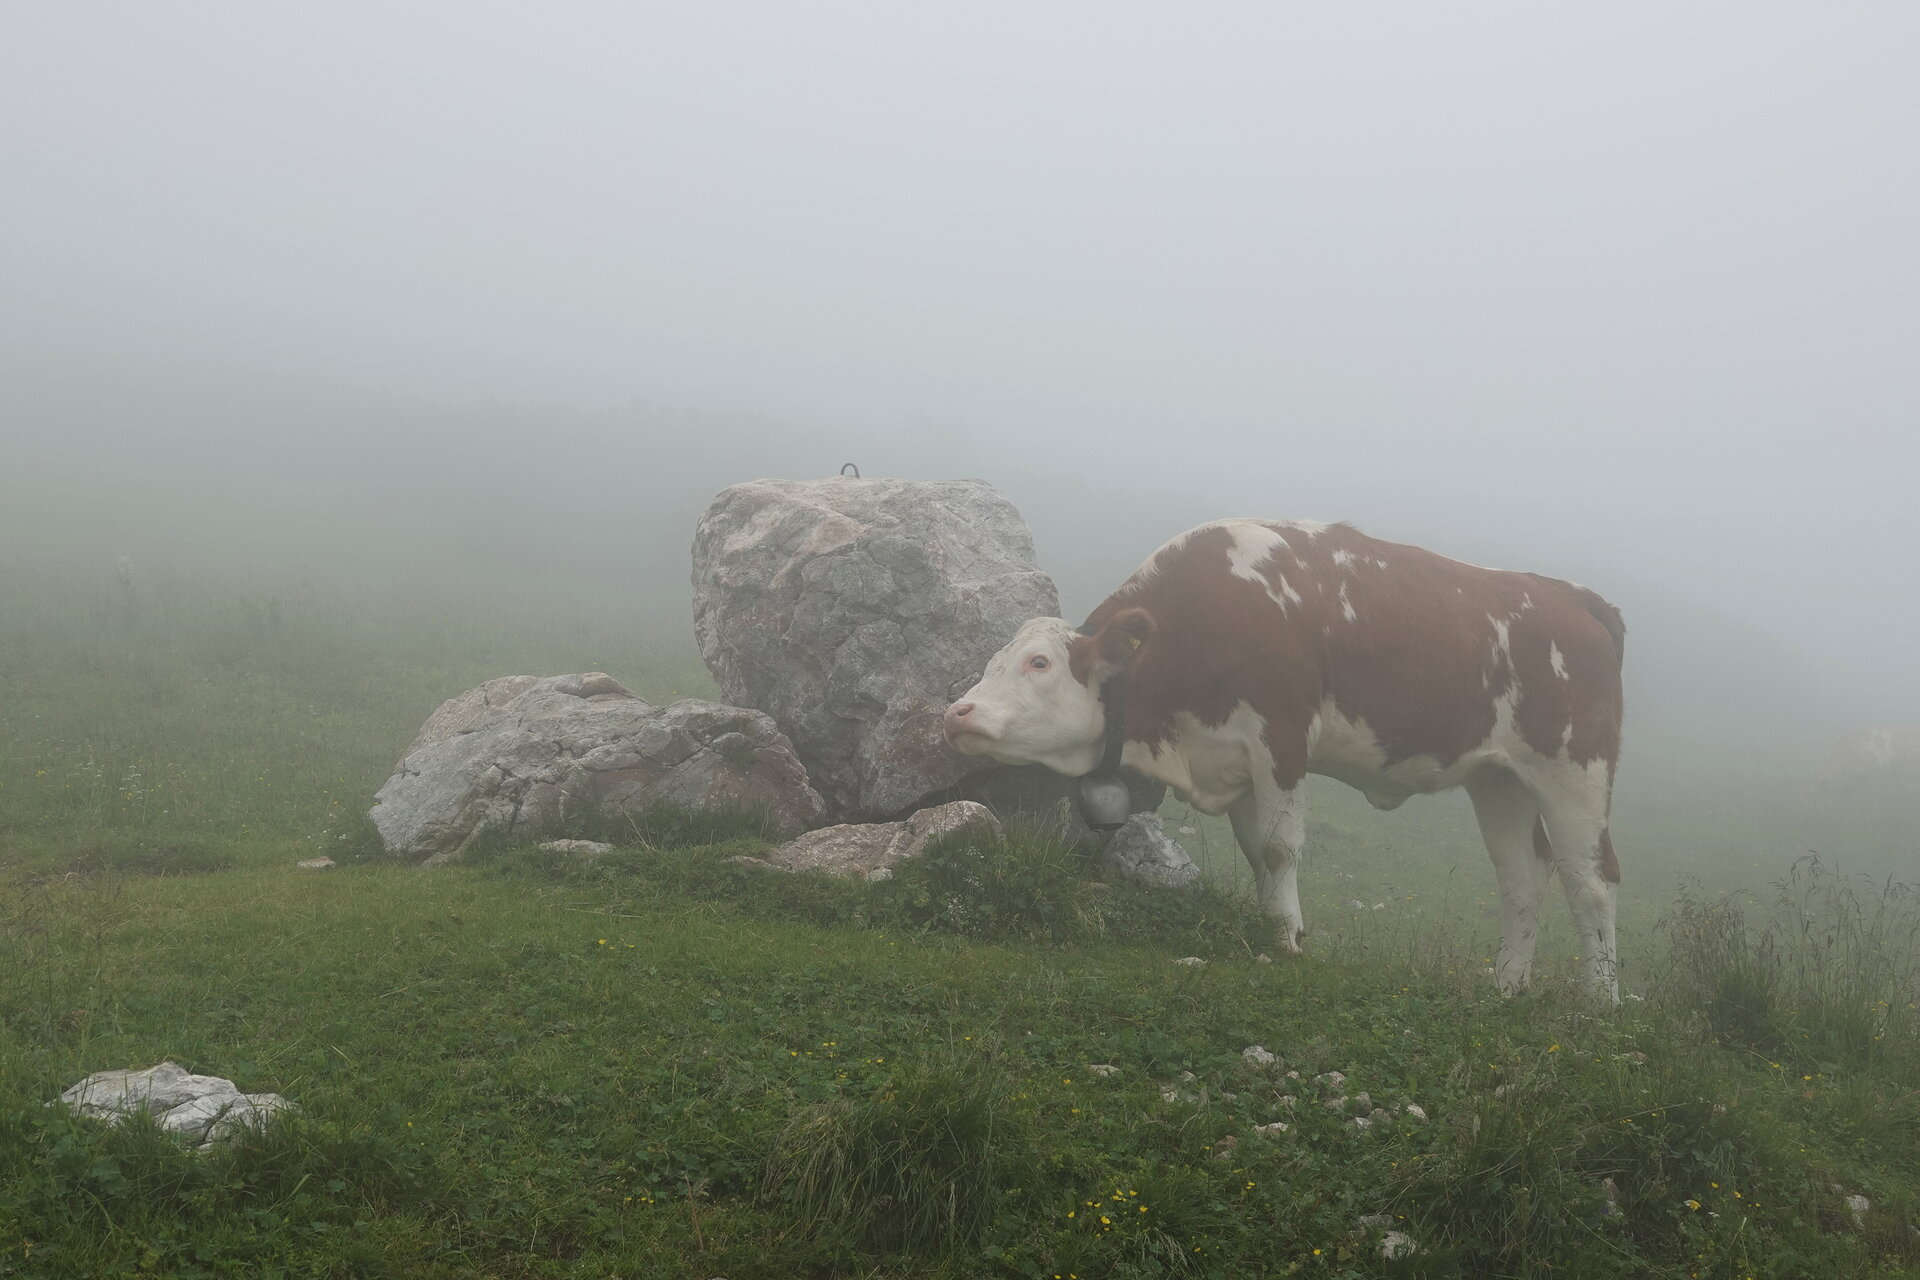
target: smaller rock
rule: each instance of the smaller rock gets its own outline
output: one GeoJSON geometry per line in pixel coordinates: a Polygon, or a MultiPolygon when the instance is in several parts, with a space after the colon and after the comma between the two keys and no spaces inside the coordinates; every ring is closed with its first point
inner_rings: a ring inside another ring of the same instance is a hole
{"type": "Polygon", "coordinates": [[[865,879],[871,883],[881,883],[895,878],[892,867],[882,866],[867,872],[865,879]]]}
{"type": "Polygon", "coordinates": [[[1368,909],[1365,903],[1357,899],[1349,901],[1348,906],[1355,911],[1365,911],[1368,909]]]}
{"type": "Polygon", "coordinates": [[[1211,1155],[1214,1160],[1222,1162],[1232,1161],[1237,1145],[1237,1138],[1232,1135],[1227,1135],[1218,1141],[1212,1148],[1211,1155]]]}
{"type": "Polygon", "coordinates": [[[300,869],[315,870],[326,870],[335,869],[337,865],[330,857],[323,856],[300,861],[296,864],[300,869]]]}
{"type": "Polygon", "coordinates": [[[1324,1108],[1330,1111],[1342,1112],[1346,1109],[1348,1098],[1344,1095],[1326,1100],[1323,1104],[1324,1108]]]}
{"type": "Polygon", "coordinates": [[[1177,829],[1179,834],[1186,835],[1192,835],[1197,834],[1196,828],[1182,825],[1177,829]]]}
{"type": "Polygon", "coordinates": [[[1121,877],[1156,888],[1178,889],[1192,886],[1201,879],[1200,869],[1181,845],[1165,834],[1157,814],[1135,812],[1109,839],[1096,859],[1096,865],[1121,877]]]}
{"type": "Polygon", "coordinates": [[[1604,1201],[1602,1209],[1603,1216],[1608,1216],[1620,1213],[1618,1205],[1618,1186],[1612,1177],[1602,1179],[1600,1188],[1604,1201]]]}
{"type": "Polygon", "coordinates": [[[1198,1103],[1204,1100],[1205,1095],[1204,1090],[1182,1090],[1179,1085],[1191,1085],[1197,1083],[1197,1077],[1190,1071],[1182,1071],[1175,1082],[1162,1086],[1161,1093],[1163,1101],[1168,1102],[1198,1103]]]}
{"type": "Polygon", "coordinates": [[[1272,958],[1265,953],[1260,953],[1255,956],[1256,963],[1269,964],[1273,963],[1272,958]]]}
{"type": "Polygon", "coordinates": [[[1267,1050],[1262,1046],[1256,1045],[1248,1047],[1242,1051],[1242,1058],[1257,1067],[1264,1067],[1276,1064],[1279,1060],[1278,1056],[1267,1050]]]}
{"type": "Polygon", "coordinates": [[[1404,1105],[1402,1109],[1403,1114],[1418,1121],[1424,1122],[1428,1120],[1428,1115],[1424,1109],[1417,1104],[1411,1102],[1404,1105]]]}
{"type": "Polygon", "coordinates": [[[1380,1251],[1381,1259],[1392,1261],[1410,1256],[1418,1251],[1417,1243],[1409,1234],[1395,1230],[1388,1230],[1383,1234],[1380,1251]]]}
{"type": "Polygon", "coordinates": [[[1108,1078],[1119,1074],[1121,1069],[1112,1064],[1098,1063],[1089,1065],[1088,1070],[1091,1075],[1101,1078],[1108,1078]]]}
{"type": "Polygon", "coordinates": [[[1326,1085],[1333,1088],[1338,1088],[1344,1085],[1346,1077],[1340,1071],[1331,1071],[1315,1077],[1315,1083],[1326,1085]]]}
{"type": "Polygon", "coordinates": [[[1174,960],[1172,964],[1192,968],[1202,968],[1208,963],[1205,959],[1195,956],[1190,956],[1174,960]]]}
{"type": "Polygon", "coordinates": [[[1376,1107],[1369,1113],[1368,1118],[1376,1124],[1390,1123],[1394,1114],[1385,1108],[1376,1107]]]}
{"type": "Polygon", "coordinates": [[[1379,911],[1384,909],[1386,905],[1384,902],[1374,903],[1370,909],[1372,911],[1379,911]]]}
{"type": "Polygon", "coordinates": [[[595,857],[614,852],[615,845],[596,841],[573,839],[561,839],[544,842],[537,846],[538,851],[545,853],[591,857],[595,857]]]}
{"type": "Polygon", "coordinates": [[[1254,1126],[1253,1132],[1269,1137],[1277,1137],[1290,1129],[1290,1125],[1286,1122],[1277,1121],[1266,1124],[1254,1126]]]}
{"type": "Polygon", "coordinates": [[[1363,1114],[1372,1112],[1374,1108],[1370,1093],[1363,1091],[1352,1096],[1349,1100],[1350,1106],[1356,1113],[1363,1114]]]}
{"type": "Polygon", "coordinates": [[[1856,1194],[1845,1195],[1845,1202],[1856,1226],[1863,1228],[1866,1224],[1866,1217],[1871,1207],[1871,1203],[1867,1196],[1856,1194]]]}
{"type": "Polygon", "coordinates": [[[1364,1132],[1370,1130],[1374,1124],[1370,1117],[1363,1116],[1354,1118],[1352,1122],[1357,1129],[1364,1132]]]}

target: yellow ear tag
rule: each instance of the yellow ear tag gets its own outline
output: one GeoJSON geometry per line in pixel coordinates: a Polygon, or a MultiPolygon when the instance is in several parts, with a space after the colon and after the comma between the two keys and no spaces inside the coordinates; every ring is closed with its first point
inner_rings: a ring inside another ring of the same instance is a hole
{"type": "Polygon", "coordinates": [[[1142,642],[1141,638],[1134,636],[1129,636],[1127,639],[1130,649],[1137,652],[1142,642]]]}

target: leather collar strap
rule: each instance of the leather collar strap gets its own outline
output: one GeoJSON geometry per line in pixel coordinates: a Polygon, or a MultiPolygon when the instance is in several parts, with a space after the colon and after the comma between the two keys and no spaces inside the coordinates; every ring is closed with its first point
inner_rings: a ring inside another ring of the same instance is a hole
{"type": "MultiPolygon", "coordinates": [[[[1101,761],[1092,772],[1082,778],[1078,793],[1081,815],[1088,825],[1097,830],[1113,830],[1126,822],[1131,803],[1130,794],[1119,774],[1125,738],[1125,723],[1130,680],[1127,672],[1123,670],[1101,683],[1100,693],[1105,715],[1104,749],[1101,761]]],[[[1094,634],[1084,625],[1076,630],[1085,637],[1094,634]]]]}

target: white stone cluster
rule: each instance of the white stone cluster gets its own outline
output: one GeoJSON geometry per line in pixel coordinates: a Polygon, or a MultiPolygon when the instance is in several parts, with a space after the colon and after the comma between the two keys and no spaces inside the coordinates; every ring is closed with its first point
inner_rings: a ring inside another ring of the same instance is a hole
{"type": "Polygon", "coordinates": [[[266,1128],[279,1113],[297,1110],[296,1105],[275,1093],[246,1094],[225,1078],[193,1074],[170,1060],[146,1069],[112,1070],[93,1074],[63,1092],[58,1100],[76,1113],[115,1124],[138,1111],[152,1114],[161,1129],[186,1136],[203,1150],[239,1135],[246,1128],[266,1128]]]}

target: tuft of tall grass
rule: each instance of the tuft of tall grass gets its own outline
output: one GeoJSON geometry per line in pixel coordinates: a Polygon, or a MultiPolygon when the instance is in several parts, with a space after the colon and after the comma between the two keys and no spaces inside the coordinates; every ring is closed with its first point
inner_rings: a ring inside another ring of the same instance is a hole
{"type": "Polygon", "coordinates": [[[1654,989],[1657,997],[1702,1019],[1715,1036],[1758,1053],[1831,1068],[1887,1068],[1904,1077],[1920,1075],[1920,888],[1895,880],[1876,883],[1839,875],[1811,854],[1795,863],[1787,876],[1774,883],[1773,901],[1758,919],[1750,919],[1738,893],[1712,898],[1686,891],[1664,924],[1671,960],[1654,989]]]}
{"type": "Polygon", "coordinates": [[[1067,942],[1098,936],[1105,930],[1105,911],[1101,895],[1087,875],[1084,857],[1056,836],[1017,828],[994,834],[966,828],[932,841],[922,856],[899,864],[876,896],[883,911],[910,927],[974,938],[1020,938],[1067,942]]]}
{"type": "Polygon", "coordinates": [[[803,1235],[873,1249],[937,1254],[976,1243],[988,1228],[1003,1190],[1017,1179],[1027,1157],[1025,1124],[1002,1102],[1010,1090],[991,1068],[974,1061],[956,1059],[915,1064],[861,1094],[844,1093],[798,1112],[787,1126],[766,1164],[761,1181],[762,1200],[784,1202],[803,1235]]]}

